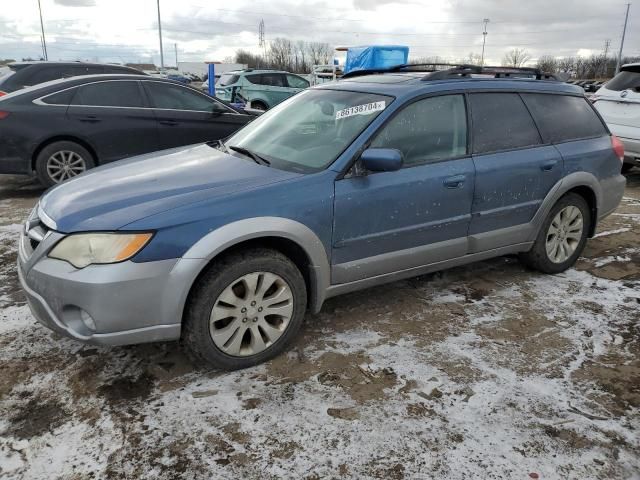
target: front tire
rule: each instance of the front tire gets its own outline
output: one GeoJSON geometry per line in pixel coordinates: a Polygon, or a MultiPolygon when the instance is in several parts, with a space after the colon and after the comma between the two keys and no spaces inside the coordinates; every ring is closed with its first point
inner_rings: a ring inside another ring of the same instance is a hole
{"type": "Polygon", "coordinates": [[[531,250],[520,255],[521,260],[528,266],[539,271],[552,274],[562,272],[573,266],[582,252],[585,246],[591,221],[591,214],[588,204],[582,196],[574,193],[569,193],[561,198],[552,208],[543,224],[531,250]]]}
{"type": "Polygon", "coordinates": [[[45,187],[49,187],[59,184],[84,172],[95,166],[94,159],[88,150],[75,142],[69,141],[58,141],[50,144],[43,148],[38,155],[36,161],[36,172],[39,180],[45,187]]]}
{"type": "Polygon", "coordinates": [[[304,278],[296,266],[284,255],[274,250],[259,248],[231,254],[215,262],[198,280],[194,286],[185,313],[182,338],[183,344],[198,361],[223,370],[234,370],[253,366],[274,357],[286,349],[297,334],[302,324],[307,304],[307,293],[304,278]]]}

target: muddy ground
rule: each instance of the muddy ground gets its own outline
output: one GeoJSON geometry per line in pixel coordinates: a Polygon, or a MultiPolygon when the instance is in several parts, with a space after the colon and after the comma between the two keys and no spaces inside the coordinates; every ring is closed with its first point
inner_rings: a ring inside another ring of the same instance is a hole
{"type": "Polygon", "coordinates": [[[175,343],[113,348],[86,346],[54,334],[34,321],[20,292],[14,266],[19,228],[41,191],[27,179],[0,176],[0,478],[65,479],[355,478],[519,478],[640,479],[640,172],[629,174],[626,195],[617,212],[602,223],[574,270],[553,277],[526,270],[514,257],[503,257],[329,300],[319,315],[309,315],[301,336],[290,352],[262,366],[231,374],[191,366],[175,343]]]}

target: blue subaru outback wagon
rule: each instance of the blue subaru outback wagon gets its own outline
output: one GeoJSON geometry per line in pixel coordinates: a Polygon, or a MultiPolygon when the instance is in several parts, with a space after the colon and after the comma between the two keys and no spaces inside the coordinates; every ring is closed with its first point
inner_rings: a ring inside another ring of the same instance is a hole
{"type": "Polygon", "coordinates": [[[255,120],[223,142],[196,145],[150,154],[97,168],[48,191],[27,219],[20,243],[18,272],[36,319],[57,332],[84,342],[113,345],[180,339],[199,361],[230,370],[257,364],[283,351],[298,332],[306,311],[318,312],[326,298],[363,288],[505,254],[518,254],[526,265],[550,274],[572,267],[600,220],[618,207],[626,181],[620,174],[624,150],[577,87],[536,76],[516,79],[517,71],[457,66],[429,73],[398,67],[386,73],[369,73],[301,92],[255,120]]]}

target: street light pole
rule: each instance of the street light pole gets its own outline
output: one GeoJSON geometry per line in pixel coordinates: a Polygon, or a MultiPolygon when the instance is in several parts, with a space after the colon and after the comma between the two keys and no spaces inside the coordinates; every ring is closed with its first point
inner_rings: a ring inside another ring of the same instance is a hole
{"type": "Polygon", "coordinates": [[[162,73],[164,70],[164,61],[163,54],[162,35],[161,22],[160,7],[160,0],[157,0],[157,4],[158,24],[159,42],[160,48],[160,55],[161,67],[160,72],[162,73]]]}
{"type": "Polygon", "coordinates": [[[619,73],[621,65],[622,54],[626,31],[630,6],[632,4],[628,3],[627,2],[626,14],[625,19],[622,36],[619,50],[618,55],[615,74],[617,75],[619,73]]]}
{"type": "Polygon", "coordinates": [[[483,42],[481,60],[481,66],[485,65],[484,64],[485,47],[486,41],[486,37],[488,33],[487,30],[487,24],[489,23],[490,19],[486,18],[483,21],[484,26],[483,27],[483,42]]]}
{"type": "Polygon", "coordinates": [[[42,44],[44,56],[44,60],[48,61],[48,56],[45,37],[43,21],[42,15],[42,11],[41,7],[40,0],[38,0],[38,4],[40,19],[42,35],[42,44]]]}

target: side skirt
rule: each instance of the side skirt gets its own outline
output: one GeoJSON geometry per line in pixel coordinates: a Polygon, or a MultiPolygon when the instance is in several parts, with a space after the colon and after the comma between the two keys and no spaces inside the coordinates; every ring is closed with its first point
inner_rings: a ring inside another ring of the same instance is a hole
{"type": "Polygon", "coordinates": [[[484,260],[505,255],[528,251],[534,242],[525,242],[476,253],[466,255],[447,260],[410,268],[351,282],[333,285],[328,288],[326,298],[328,298],[347,293],[392,282],[450,268],[484,260]]]}

